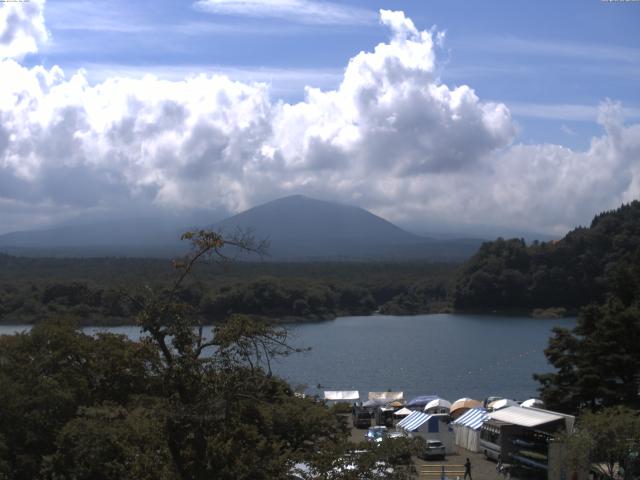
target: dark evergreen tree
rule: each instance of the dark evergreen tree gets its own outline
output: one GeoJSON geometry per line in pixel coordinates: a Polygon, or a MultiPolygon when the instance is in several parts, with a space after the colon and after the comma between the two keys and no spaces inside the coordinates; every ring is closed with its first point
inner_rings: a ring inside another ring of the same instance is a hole
{"type": "Polygon", "coordinates": [[[591,305],[583,309],[574,330],[556,329],[545,353],[551,364],[556,368],[556,372],[534,376],[541,384],[540,392],[543,398],[551,407],[570,412],[576,412],[585,408],[593,410],[608,406],[623,405],[640,408],[640,293],[638,289],[640,278],[639,254],[635,254],[631,263],[616,266],[609,298],[603,305],[591,305]]]}

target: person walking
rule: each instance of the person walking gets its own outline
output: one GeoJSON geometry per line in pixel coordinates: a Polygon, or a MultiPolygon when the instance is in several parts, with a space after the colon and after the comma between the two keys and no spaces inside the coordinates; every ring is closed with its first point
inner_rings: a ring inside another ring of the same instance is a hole
{"type": "Polygon", "coordinates": [[[464,466],[465,470],[464,475],[464,480],[466,480],[468,475],[469,480],[472,480],[471,469],[471,463],[469,458],[467,458],[465,463],[464,466]]]}

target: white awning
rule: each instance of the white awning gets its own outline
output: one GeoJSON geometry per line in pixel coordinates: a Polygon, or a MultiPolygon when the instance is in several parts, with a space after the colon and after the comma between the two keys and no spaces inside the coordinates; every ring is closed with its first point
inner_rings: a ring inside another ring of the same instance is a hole
{"type": "Polygon", "coordinates": [[[387,403],[399,400],[399,401],[403,400],[403,392],[392,392],[387,391],[383,392],[368,392],[368,399],[375,402],[380,403],[387,403]]]}
{"type": "Polygon", "coordinates": [[[535,427],[560,420],[564,420],[564,416],[560,414],[515,406],[511,406],[497,411],[492,412],[488,415],[492,419],[498,420],[503,422],[526,427],[535,427]]]}
{"type": "Polygon", "coordinates": [[[567,433],[572,433],[575,422],[575,416],[570,415],[551,411],[540,408],[532,407],[523,407],[531,410],[540,412],[549,413],[563,417],[565,420],[565,424],[567,433]]]}
{"type": "Polygon", "coordinates": [[[359,399],[359,391],[324,391],[324,399],[334,401],[355,401],[359,399]]]}
{"type": "Polygon", "coordinates": [[[407,408],[402,408],[394,413],[395,416],[405,416],[409,415],[414,412],[413,411],[407,408]]]}

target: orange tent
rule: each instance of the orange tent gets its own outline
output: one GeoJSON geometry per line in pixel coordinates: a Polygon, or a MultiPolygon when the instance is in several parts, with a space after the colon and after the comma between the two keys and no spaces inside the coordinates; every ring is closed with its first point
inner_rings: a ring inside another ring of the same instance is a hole
{"type": "Polygon", "coordinates": [[[467,411],[472,408],[482,407],[482,402],[469,398],[465,397],[457,400],[451,405],[450,412],[451,416],[455,419],[467,411]]]}

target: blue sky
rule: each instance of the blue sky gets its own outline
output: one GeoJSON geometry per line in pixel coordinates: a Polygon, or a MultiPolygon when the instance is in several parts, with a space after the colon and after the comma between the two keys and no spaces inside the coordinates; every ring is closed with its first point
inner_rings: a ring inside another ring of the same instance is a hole
{"type": "Polygon", "coordinates": [[[121,214],[124,205],[137,215],[198,208],[224,215],[282,195],[298,193],[360,205],[403,225],[424,231],[434,224],[492,225],[536,230],[556,234],[588,221],[594,213],[640,196],[640,88],[640,2],[584,1],[540,2],[382,1],[319,2],[314,0],[88,1],[37,1],[0,5],[0,87],[0,209],[6,220],[0,231],[37,227],[71,219],[121,214]]]}

